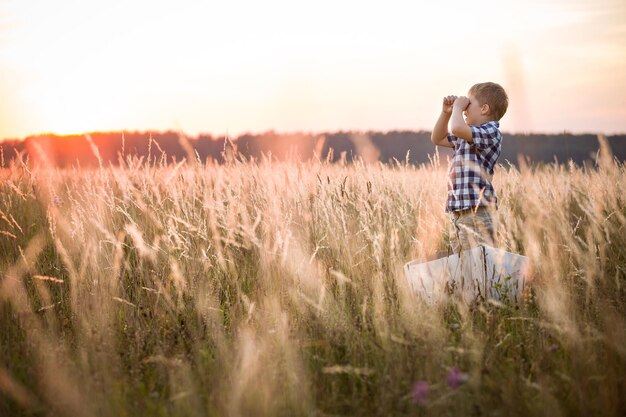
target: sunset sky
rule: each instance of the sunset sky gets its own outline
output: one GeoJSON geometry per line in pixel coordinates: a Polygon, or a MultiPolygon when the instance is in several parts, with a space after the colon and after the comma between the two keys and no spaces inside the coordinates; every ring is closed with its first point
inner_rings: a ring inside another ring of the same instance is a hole
{"type": "Polygon", "coordinates": [[[443,95],[464,95],[474,82],[497,81],[507,89],[512,104],[500,124],[505,132],[589,132],[626,133],[626,0],[511,0],[425,2],[388,0],[384,2],[321,0],[306,2],[279,0],[250,1],[66,0],[0,0],[0,139],[46,132],[65,134],[101,130],[181,129],[189,134],[260,132],[272,129],[282,132],[305,131],[431,129],[440,110],[443,95]]]}

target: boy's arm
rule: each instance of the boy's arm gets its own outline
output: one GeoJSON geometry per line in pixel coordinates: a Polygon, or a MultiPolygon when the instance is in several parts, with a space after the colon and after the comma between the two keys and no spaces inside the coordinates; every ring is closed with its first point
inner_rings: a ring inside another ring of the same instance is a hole
{"type": "Polygon", "coordinates": [[[470,128],[465,122],[463,116],[463,112],[469,104],[469,99],[466,97],[460,97],[455,100],[453,105],[451,118],[450,127],[452,134],[470,143],[473,143],[472,133],[470,128]]]}
{"type": "Polygon", "coordinates": [[[449,142],[447,138],[448,132],[448,123],[450,119],[452,111],[452,106],[457,96],[448,96],[443,99],[443,106],[442,111],[433,129],[431,136],[431,142],[438,146],[448,147],[452,148],[453,146],[449,142]]]}
{"type": "Polygon", "coordinates": [[[432,132],[431,137],[431,142],[438,146],[450,147],[451,148],[453,147],[449,142],[447,138],[448,132],[448,122],[450,118],[450,114],[442,112],[439,117],[432,132]]]}

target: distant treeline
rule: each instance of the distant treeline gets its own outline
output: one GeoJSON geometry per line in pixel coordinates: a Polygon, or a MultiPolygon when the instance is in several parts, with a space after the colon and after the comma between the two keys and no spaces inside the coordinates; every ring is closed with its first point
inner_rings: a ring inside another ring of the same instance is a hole
{"type": "MultiPolygon", "coordinates": [[[[152,160],[171,162],[192,158],[196,160],[222,163],[231,158],[259,159],[271,154],[273,158],[280,160],[290,159],[303,161],[313,158],[335,162],[343,159],[348,163],[359,157],[368,162],[380,161],[386,163],[395,160],[414,164],[429,163],[435,153],[435,147],[430,140],[430,131],[340,132],[318,134],[298,133],[284,134],[271,131],[259,134],[245,134],[235,138],[215,137],[208,135],[190,137],[171,131],[161,132],[99,132],[82,135],[59,136],[55,135],[39,135],[20,140],[0,142],[0,166],[7,166],[18,157],[32,165],[45,164],[62,167],[77,165],[83,166],[118,165],[119,158],[132,155],[152,160]]],[[[594,164],[599,147],[598,137],[592,134],[580,135],[517,135],[505,133],[500,163],[517,165],[521,159],[533,164],[573,161],[577,164],[594,164]]],[[[606,137],[615,158],[622,162],[626,161],[626,134],[606,137]]],[[[444,159],[452,151],[447,148],[439,148],[439,158],[444,159]]]]}

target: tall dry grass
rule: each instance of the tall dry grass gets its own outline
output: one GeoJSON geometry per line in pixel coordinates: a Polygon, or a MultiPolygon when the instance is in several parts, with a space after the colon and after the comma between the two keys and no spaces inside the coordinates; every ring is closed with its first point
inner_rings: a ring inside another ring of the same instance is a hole
{"type": "Polygon", "coordinates": [[[607,156],[593,170],[570,166],[499,168],[494,183],[500,197],[498,236],[500,247],[529,256],[533,266],[533,290],[524,306],[490,303],[471,305],[451,301],[429,307],[408,289],[401,266],[412,258],[425,259],[447,248],[447,221],[444,211],[446,172],[436,159],[431,166],[306,163],[234,160],[222,166],[201,163],[170,165],[128,157],[121,166],[87,170],[31,169],[19,163],[1,172],[0,192],[0,415],[118,416],[155,415],[207,416],[392,415],[621,415],[626,411],[626,171],[607,156]]]}

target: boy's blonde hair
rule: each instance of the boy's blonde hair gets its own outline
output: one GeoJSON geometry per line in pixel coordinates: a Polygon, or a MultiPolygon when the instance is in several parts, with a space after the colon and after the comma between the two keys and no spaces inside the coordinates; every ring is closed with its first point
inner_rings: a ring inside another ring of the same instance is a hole
{"type": "Polygon", "coordinates": [[[496,120],[500,120],[506,112],[508,107],[508,97],[503,87],[496,83],[490,82],[483,83],[479,83],[472,86],[469,91],[479,102],[481,104],[488,104],[492,115],[496,120]]]}

